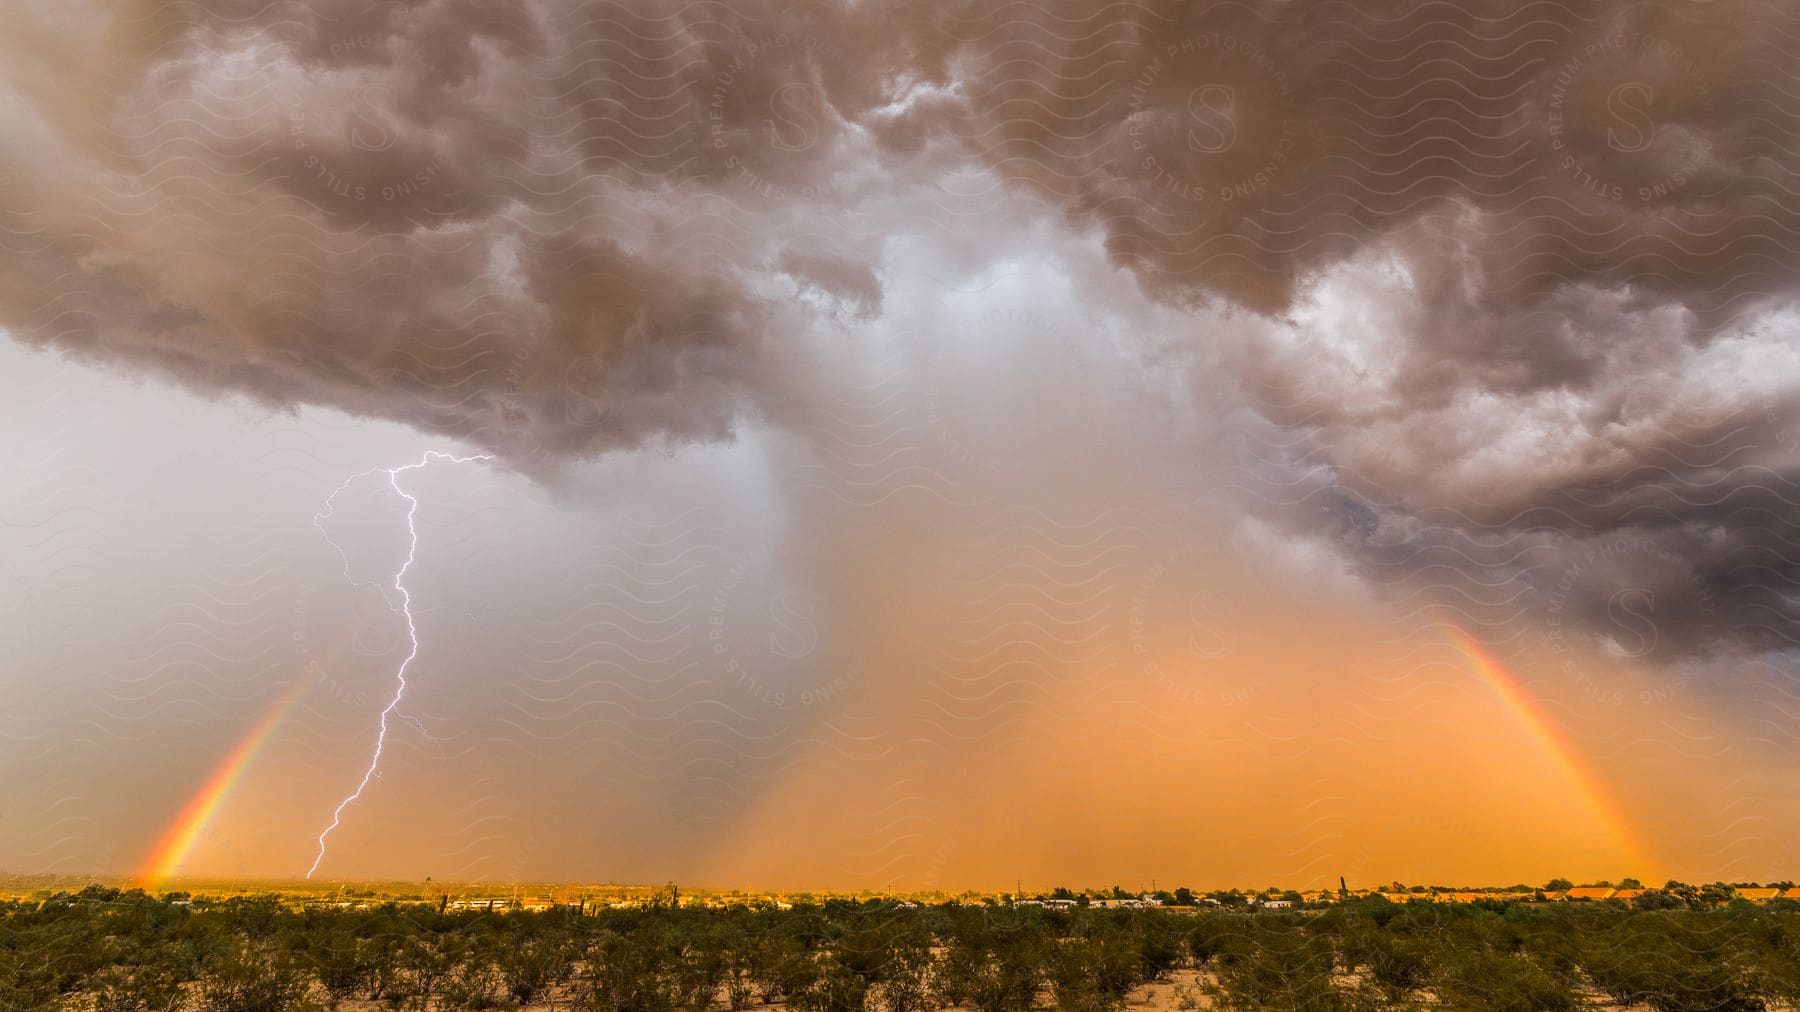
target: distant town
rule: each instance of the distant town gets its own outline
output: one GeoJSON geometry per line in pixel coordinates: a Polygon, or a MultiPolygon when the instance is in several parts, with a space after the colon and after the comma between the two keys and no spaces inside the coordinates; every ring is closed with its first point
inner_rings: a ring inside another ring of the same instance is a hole
{"type": "Polygon", "coordinates": [[[1634,878],[1580,883],[1554,878],[1541,886],[1459,887],[1389,884],[1377,887],[1324,889],[1240,888],[1199,891],[1184,887],[1131,891],[1119,887],[1004,891],[759,890],[691,888],[676,884],[640,885],[525,882],[518,883],[356,882],[329,883],[277,880],[180,879],[155,888],[118,876],[38,875],[0,877],[0,899],[27,902],[95,887],[141,891],[181,906],[244,897],[278,897],[290,908],[368,909],[387,904],[426,905],[445,911],[630,910],[656,905],[722,909],[737,908],[783,910],[835,901],[891,901],[903,907],[943,905],[1004,906],[1053,910],[1138,908],[1268,910],[1321,908],[1353,900],[1384,900],[1391,903],[1479,904],[1612,903],[1648,910],[1671,906],[1722,906],[1738,900],[1761,906],[1777,900],[1800,903],[1800,887],[1789,881],[1691,884],[1673,880],[1651,887],[1634,878]]]}

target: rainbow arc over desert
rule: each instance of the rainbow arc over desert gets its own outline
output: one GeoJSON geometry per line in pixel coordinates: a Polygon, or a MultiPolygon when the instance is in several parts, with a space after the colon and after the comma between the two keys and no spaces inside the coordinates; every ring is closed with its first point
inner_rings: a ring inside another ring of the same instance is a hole
{"type": "Polygon", "coordinates": [[[310,690],[322,679],[325,669],[342,650],[340,642],[324,661],[311,663],[275,701],[268,705],[218,762],[179,809],[145,857],[134,879],[148,888],[159,886],[175,876],[198,842],[204,837],[224,803],[232,794],[276,732],[310,690]]]}
{"type": "Polygon", "coordinates": [[[1518,675],[1497,658],[1487,648],[1451,620],[1438,619],[1452,646],[1484,681],[1523,728],[1538,742],[1542,750],[1561,768],[1563,775],[1585,800],[1588,807],[1614,837],[1622,856],[1636,873],[1649,874],[1659,865],[1604,779],[1554,719],[1543,710],[1518,675]]]}

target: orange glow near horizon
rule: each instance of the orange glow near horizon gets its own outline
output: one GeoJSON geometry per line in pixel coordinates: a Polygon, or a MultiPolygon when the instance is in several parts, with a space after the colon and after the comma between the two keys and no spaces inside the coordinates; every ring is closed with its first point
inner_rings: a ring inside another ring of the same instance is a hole
{"type": "Polygon", "coordinates": [[[1537,704],[1514,673],[1453,622],[1442,622],[1450,641],[1560,769],[1612,835],[1637,876],[1647,879],[1661,867],[1608,787],[1554,720],[1537,704]]]}
{"type": "MultiPolygon", "coordinates": [[[[1442,620],[1445,641],[1454,648],[1468,668],[1478,675],[1545,759],[1545,774],[1566,783],[1576,804],[1590,811],[1599,841],[1608,841],[1630,874],[1647,879],[1663,870],[1607,781],[1516,674],[1473,637],[1449,620],[1442,620]]],[[[327,664],[314,664],[255,718],[180,807],[139,865],[133,880],[150,890],[160,888],[179,875],[218,822],[226,804],[283,725],[322,678],[327,664]]],[[[713,876],[721,880],[751,878],[783,879],[779,867],[744,867],[739,865],[716,868],[713,876]]],[[[804,817],[783,807],[772,812],[777,822],[804,817]]],[[[1088,786],[1097,796],[1112,788],[1104,781],[1088,786]]],[[[1125,847],[1125,842],[1089,840],[1088,845],[1125,847]]],[[[1042,875],[1064,874],[1044,868],[1042,875]]],[[[977,873],[970,882],[986,879],[977,873]]]]}

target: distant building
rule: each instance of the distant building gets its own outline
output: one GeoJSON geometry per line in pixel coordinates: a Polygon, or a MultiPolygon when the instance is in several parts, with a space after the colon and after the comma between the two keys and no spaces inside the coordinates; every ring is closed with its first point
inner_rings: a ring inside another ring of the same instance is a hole
{"type": "Polygon", "coordinates": [[[1584,886],[1568,890],[1564,898],[1573,901],[1597,901],[1611,897],[1616,890],[1610,886],[1584,886]]]}
{"type": "Polygon", "coordinates": [[[1090,906],[1101,909],[1116,908],[1139,908],[1160,905],[1160,901],[1150,897],[1142,897],[1138,898],[1098,898],[1090,900],[1090,906]]]}
{"type": "Polygon", "coordinates": [[[478,897],[460,899],[451,901],[447,904],[448,908],[454,910],[490,910],[501,911],[506,909],[511,901],[505,897],[478,897]]]}
{"type": "Polygon", "coordinates": [[[1751,887],[1736,889],[1736,895],[1740,898],[1759,904],[1764,903],[1771,899],[1777,898],[1781,893],[1781,889],[1769,887],[1751,887]]]}

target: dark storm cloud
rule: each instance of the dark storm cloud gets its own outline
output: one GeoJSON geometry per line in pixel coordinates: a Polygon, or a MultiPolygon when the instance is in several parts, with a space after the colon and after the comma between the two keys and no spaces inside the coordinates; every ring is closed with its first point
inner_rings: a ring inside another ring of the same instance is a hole
{"type": "Polygon", "coordinates": [[[1379,572],[1459,572],[1458,587],[1510,565],[1548,598],[1597,539],[1626,532],[1654,546],[1638,567],[1584,568],[1556,607],[1587,616],[1648,565],[1679,568],[1734,617],[1711,632],[1679,631],[1684,648],[1724,634],[1759,644],[1783,643],[1793,630],[1795,460],[1792,298],[1800,221],[1795,17],[1781,5],[1746,0],[1582,3],[1300,2],[1029,4],[246,3],[27,6],[4,38],[7,150],[0,190],[0,321],[25,340],[149,368],[209,391],[244,391],[276,404],[320,403],[466,438],[522,459],[565,459],[651,438],[713,438],[802,379],[777,347],[819,317],[865,319],[883,311],[881,232],[931,226],[876,217],[846,229],[845,205],[978,167],[1077,229],[1093,229],[1151,296],[1180,307],[1214,303],[1250,310],[1242,334],[1216,337],[1227,372],[1195,377],[1201,398],[1239,392],[1287,438],[1253,463],[1276,480],[1338,490],[1296,514],[1299,531],[1328,534],[1379,572]]]}
{"type": "Polygon", "coordinates": [[[1265,477],[1249,507],[1334,542],[1378,577],[1429,582],[1476,620],[1508,621],[1529,607],[1558,621],[1596,625],[1642,591],[1666,626],[1652,649],[1660,656],[1727,645],[1792,646],[1800,614],[1794,602],[1800,466],[1792,431],[1800,385],[1791,303],[1800,268],[1795,23],[1792,11],[1770,3],[1270,3],[935,8],[909,38],[933,90],[878,136],[899,149],[948,131],[995,171],[1104,235],[1110,254],[1158,298],[1184,305],[1219,301],[1263,313],[1266,325],[1226,351],[1230,374],[1196,378],[1201,397],[1237,383],[1279,431],[1247,464],[1265,477]]]}
{"type": "Polygon", "coordinates": [[[1669,662],[1736,647],[1778,652],[1800,646],[1800,611],[1794,592],[1800,581],[1795,559],[1800,530],[1793,513],[1797,487],[1792,470],[1781,472],[1763,462],[1774,456],[1766,434],[1733,420],[1710,428],[1711,443],[1689,443],[1687,461],[1665,453],[1592,482],[1533,487],[1531,504],[1487,522],[1461,508],[1419,508],[1399,498],[1373,505],[1348,490],[1373,487],[1339,472],[1319,473],[1301,484],[1306,491],[1289,521],[1292,531],[1326,537],[1358,562],[1364,575],[1411,597],[1423,583],[1430,599],[1464,621],[1507,635],[1525,618],[1561,637],[1568,629],[1599,637],[1602,648],[1669,662]]]}
{"type": "Polygon", "coordinates": [[[276,404],[316,403],[398,420],[496,447],[516,458],[562,459],[656,436],[716,438],[758,394],[767,347],[805,320],[753,293],[761,265],[778,260],[754,225],[775,202],[759,191],[818,182],[842,128],[824,101],[822,38],[802,21],[743,5],[493,4],[444,0],[417,3],[149,4],[29,11],[7,38],[8,135],[0,320],[26,341],[148,367],[207,391],[247,392],[276,404]]]}
{"type": "MultiPolygon", "coordinates": [[[[915,75],[955,91],[957,101],[923,100],[911,115],[922,124],[954,132],[994,167],[1105,229],[1113,255],[1140,271],[1147,285],[1175,299],[1219,296],[1274,312],[1286,307],[1309,275],[1371,244],[1396,243],[1416,267],[1451,270],[1472,287],[1462,297],[1487,313],[1524,308],[1574,284],[1629,285],[1648,301],[1676,299],[1714,319],[1789,283],[1768,258],[1789,262],[1781,240],[1792,221],[1782,186],[1797,166],[1782,139],[1796,123],[1782,92],[1792,80],[1792,17],[1769,3],[1305,3],[1265,0],[1259,3],[1121,3],[1090,11],[1077,6],[965,5],[950,13],[937,4],[911,36],[915,75]],[[1395,234],[1420,220],[1437,224],[1430,233],[1395,234]]],[[[1493,327],[1436,337],[1492,345],[1493,327]]]]}

